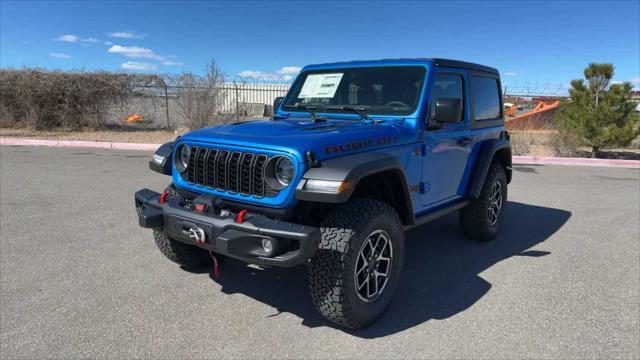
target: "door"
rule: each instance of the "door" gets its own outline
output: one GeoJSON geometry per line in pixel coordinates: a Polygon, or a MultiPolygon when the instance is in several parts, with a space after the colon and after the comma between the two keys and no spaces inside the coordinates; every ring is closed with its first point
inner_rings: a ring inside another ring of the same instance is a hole
{"type": "Polygon", "coordinates": [[[469,107],[466,82],[466,71],[457,69],[438,69],[430,88],[429,107],[424,124],[423,145],[423,181],[421,185],[422,203],[427,208],[440,205],[460,197],[463,177],[471,149],[471,136],[469,118],[469,107]],[[435,122],[435,105],[438,98],[453,98],[462,100],[463,108],[459,121],[443,123],[440,128],[434,128],[430,130],[428,125],[435,122]]]}

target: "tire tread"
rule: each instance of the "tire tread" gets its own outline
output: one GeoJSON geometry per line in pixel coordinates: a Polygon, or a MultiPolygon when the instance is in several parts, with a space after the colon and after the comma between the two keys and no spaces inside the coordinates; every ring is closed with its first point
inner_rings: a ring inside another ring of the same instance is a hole
{"type": "Polygon", "coordinates": [[[364,320],[357,317],[347,299],[345,283],[345,276],[349,276],[350,258],[351,251],[359,251],[350,246],[352,237],[359,236],[357,230],[364,229],[372,218],[382,215],[389,216],[399,228],[403,227],[395,210],[385,203],[379,201],[367,199],[355,199],[338,207],[330,213],[321,226],[321,240],[317,254],[312,261],[309,273],[309,285],[312,300],[317,310],[327,319],[339,325],[350,328],[361,328],[376,319],[370,319],[364,320]]]}

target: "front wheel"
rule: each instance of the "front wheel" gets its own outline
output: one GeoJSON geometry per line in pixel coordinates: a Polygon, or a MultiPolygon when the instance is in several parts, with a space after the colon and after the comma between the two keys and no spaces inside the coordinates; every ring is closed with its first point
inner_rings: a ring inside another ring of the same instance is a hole
{"type": "Polygon", "coordinates": [[[169,237],[165,233],[155,230],[153,232],[154,240],[159,250],[170,260],[186,268],[190,268],[194,269],[204,267],[211,263],[212,261],[207,251],[195,246],[186,244],[169,237]]]}
{"type": "MultiPolygon", "coordinates": [[[[168,236],[163,231],[153,230],[153,236],[156,245],[163,255],[172,261],[186,268],[196,269],[197,268],[201,268],[211,264],[212,261],[207,251],[196,246],[183,243],[168,236]]],[[[179,196],[174,186],[171,183],[164,191],[170,193],[170,196],[179,196]]]]}
{"type": "Polygon", "coordinates": [[[465,234],[472,239],[480,241],[490,241],[498,234],[503,218],[504,209],[507,201],[507,182],[504,168],[498,163],[492,163],[487,174],[479,197],[470,201],[469,205],[459,211],[459,218],[462,229],[465,234]]]}
{"type": "Polygon", "coordinates": [[[322,239],[318,251],[312,260],[309,275],[311,298],[317,310],[327,319],[342,326],[353,328],[361,328],[367,326],[381,316],[389,305],[399,282],[404,260],[404,233],[397,213],[387,204],[377,201],[365,199],[355,199],[333,210],[321,226],[322,239]]]}

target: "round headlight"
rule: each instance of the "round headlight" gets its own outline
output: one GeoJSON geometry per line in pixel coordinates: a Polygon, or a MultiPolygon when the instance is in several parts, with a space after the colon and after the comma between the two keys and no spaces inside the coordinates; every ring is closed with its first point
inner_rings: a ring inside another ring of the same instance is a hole
{"type": "Polygon", "coordinates": [[[176,166],[179,171],[182,172],[186,171],[189,163],[190,154],[190,150],[189,146],[185,145],[181,145],[176,154],[177,157],[176,166]]]}
{"type": "Polygon", "coordinates": [[[285,156],[277,156],[270,159],[269,160],[263,170],[264,179],[269,187],[277,191],[281,190],[287,187],[293,179],[294,173],[294,167],[292,161],[285,156]]]}
{"type": "Polygon", "coordinates": [[[288,186],[291,181],[293,177],[294,171],[294,167],[292,162],[289,158],[285,157],[280,157],[275,164],[275,168],[274,171],[276,179],[284,186],[288,186]]]}

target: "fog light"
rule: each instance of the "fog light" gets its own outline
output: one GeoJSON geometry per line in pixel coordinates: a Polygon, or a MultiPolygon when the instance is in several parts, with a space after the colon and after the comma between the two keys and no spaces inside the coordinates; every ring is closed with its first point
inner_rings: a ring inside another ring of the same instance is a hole
{"type": "Polygon", "coordinates": [[[261,243],[262,245],[263,250],[268,254],[270,254],[273,252],[274,248],[274,243],[272,239],[263,238],[261,243]]]}

